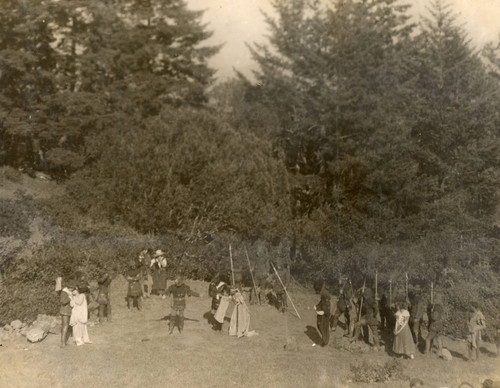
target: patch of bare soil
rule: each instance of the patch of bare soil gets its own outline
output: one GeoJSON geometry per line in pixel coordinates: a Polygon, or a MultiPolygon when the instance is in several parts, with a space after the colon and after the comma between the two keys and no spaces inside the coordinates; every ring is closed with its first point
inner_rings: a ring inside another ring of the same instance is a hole
{"type": "MultiPolygon", "coordinates": [[[[78,347],[71,344],[63,349],[59,348],[59,335],[49,335],[42,343],[30,344],[22,336],[0,346],[0,387],[117,387],[121,386],[134,387],[179,386],[190,387],[396,387],[409,387],[408,381],[363,384],[353,382],[350,368],[364,360],[386,362],[392,358],[385,351],[376,352],[368,348],[363,351],[338,349],[338,343],[343,341],[340,328],[332,334],[331,344],[323,348],[313,344],[316,316],[312,307],[317,301],[317,295],[305,292],[295,292],[292,296],[302,320],[290,313],[282,314],[269,305],[250,305],[251,317],[250,329],[258,332],[256,336],[238,339],[227,335],[228,324],[224,324],[223,335],[213,331],[204,316],[209,310],[208,283],[189,280],[189,285],[201,294],[200,298],[188,298],[185,326],[183,333],[168,334],[169,300],[155,296],[145,300],[143,311],[127,311],[125,300],[127,285],[123,277],[118,277],[112,285],[113,320],[109,323],[90,325],[89,331],[93,344],[78,347]],[[295,351],[284,350],[288,337],[294,337],[299,348],[295,351]]],[[[446,339],[445,345],[455,357],[450,361],[441,360],[435,355],[426,356],[419,354],[415,360],[402,360],[407,378],[419,377],[430,387],[457,387],[461,381],[467,381],[477,388],[486,377],[500,379],[500,360],[494,357],[492,346],[486,345],[480,362],[466,362],[461,355],[466,354],[464,342],[446,339]]]]}

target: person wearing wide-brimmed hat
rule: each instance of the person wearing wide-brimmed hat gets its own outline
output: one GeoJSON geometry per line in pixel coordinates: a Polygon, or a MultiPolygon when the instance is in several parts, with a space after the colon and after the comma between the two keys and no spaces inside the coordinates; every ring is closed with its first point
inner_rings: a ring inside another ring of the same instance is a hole
{"type": "Polygon", "coordinates": [[[155,252],[151,260],[150,266],[152,269],[152,278],[153,282],[152,289],[151,293],[159,295],[165,298],[165,292],[167,288],[167,274],[166,270],[167,264],[167,260],[162,250],[158,248],[155,252]]]}

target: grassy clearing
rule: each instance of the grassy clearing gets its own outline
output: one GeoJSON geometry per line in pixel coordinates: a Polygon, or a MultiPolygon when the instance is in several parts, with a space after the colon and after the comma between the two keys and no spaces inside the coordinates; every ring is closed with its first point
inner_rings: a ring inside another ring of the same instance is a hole
{"type": "MultiPolygon", "coordinates": [[[[307,326],[315,326],[316,316],[311,308],[318,296],[302,292],[294,296],[302,321],[290,314],[282,315],[270,306],[251,305],[251,329],[258,332],[259,336],[237,339],[213,332],[203,316],[209,309],[210,301],[207,295],[208,284],[197,281],[188,282],[192,288],[200,292],[202,297],[189,299],[185,315],[188,319],[183,334],[168,335],[165,316],[169,314],[169,301],[155,297],[145,301],[144,311],[127,311],[125,304],[126,283],[120,278],[113,284],[113,322],[89,327],[92,345],[77,347],[72,345],[60,350],[58,336],[52,334],[39,344],[30,344],[22,337],[3,345],[0,352],[0,386],[13,387],[55,387],[124,386],[131,387],[158,386],[217,387],[225,386],[268,387],[408,387],[408,379],[377,384],[354,382],[351,367],[363,361],[385,363],[392,358],[384,352],[352,353],[335,349],[332,344],[324,349],[314,345],[305,332],[307,326]],[[299,348],[296,352],[283,350],[287,335],[295,337],[299,348]]],[[[488,346],[481,362],[469,363],[458,357],[448,362],[433,356],[418,355],[414,361],[402,360],[403,372],[408,378],[420,377],[432,387],[454,387],[464,380],[477,386],[484,378],[500,377],[500,359],[493,358],[492,347],[488,346]]],[[[445,345],[458,356],[465,353],[465,343],[446,339],[445,345]]],[[[339,329],[333,337],[341,336],[339,329]]]]}

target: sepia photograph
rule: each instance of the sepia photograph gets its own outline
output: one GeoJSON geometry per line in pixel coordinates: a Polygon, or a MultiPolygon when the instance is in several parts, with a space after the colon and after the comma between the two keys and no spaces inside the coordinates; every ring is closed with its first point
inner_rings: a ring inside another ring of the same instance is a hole
{"type": "Polygon", "coordinates": [[[315,388],[500,388],[500,0],[0,0],[0,388],[176,387],[315,388]]]}

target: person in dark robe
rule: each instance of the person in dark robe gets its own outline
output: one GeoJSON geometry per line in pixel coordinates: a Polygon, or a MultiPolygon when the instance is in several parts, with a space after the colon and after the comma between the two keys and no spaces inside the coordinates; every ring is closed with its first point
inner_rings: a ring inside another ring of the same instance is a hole
{"type": "Polygon", "coordinates": [[[419,289],[411,293],[410,300],[411,305],[410,308],[410,316],[409,325],[414,341],[417,346],[421,343],[425,342],[422,335],[422,329],[424,322],[425,304],[423,300],[419,289]]]}
{"type": "Polygon", "coordinates": [[[139,311],[142,309],[142,293],[140,281],[141,277],[141,271],[139,263],[133,261],[130,265],[130,269],[128,270],[126,278],[128,282],[127,301],[127,306],[130,312],[132,308],[135,305],[139,311]]]}
{"type": "Polygon", "coordinates": [[[429,305],[428,312],[429,321],[428,334],[425,341],[426,342],[425,353],[426,354],[430,353],[433,344],[436,344],[438,348],[438,355],[442,357],[442,341],[441,336],[444,328],[443,324],[444,314],[444,310],[441,297],[438,293],[434,298],[434,303],[429,305]]]}
{"type": "Polygon", "coordinates": [[[314,307],[316,311],[317,317],[317,327],[322,339],[320,345],[324,347],[329,344],[329,326],[331,310],[330,304],[331,304],[330,300],[331,298],[329,293],[324,286],[320,294],[320,300],[318,304],[314,307]]]}
{"type": "Polygon", "coordinates": [[[482,333],[486,328],[486,321],[483,313],[480,311],[478,302],[473,301],[470,306],[470,310],[467,315],[468,325],[467,323],[468,331],[467,341],[468,347],[468,357],[469,361],[478,361],[480,354],[480,345],[482,338],[482,333]]]}
{"type": "Polygon", "coordinates": [[[389,299],[386,292],[383,292],[379,302],[379,313],[381,321],[380,325],[381,329],[386,330],[386,329],[391,330],[393,330],[393,320],[391,308],[389,304],[389,299]]]}
{"type": "Polygon", "coordinates": [[[171,311],[170,318],[170,323],[169,334],[172,334],[175,327],[177,326],[180,334],[183,330],[184,324],[184,312],[186,305],[186,296],[192,296],[199,297],[198,293],[190,289],[190,287],[184,283],[184,278],[182,275],[178,275],[174,284],[169,287],[166,292],[168,296],[172,295],[171,311]]]}
{"type": "Polygon", "coordinates": [[[106,272],[98,281],[98,290],[97,303],[99,304],[98,311],[99,322],[103,324],[105,317],[109,323],[111,320],[111,313],[110,292],[111,276],[106,272]]]}
{"type": "Polygon", "coordinates": [[[162,250],[158,249],[155,252],[151,261],[152,275],[152,279],[153,283],[152,288],[152,293],[159,295],[164,299],[166,298],[165,292],[167,287],[167,270],[166,272],[167,264],[167,260],[162,250]]]}

